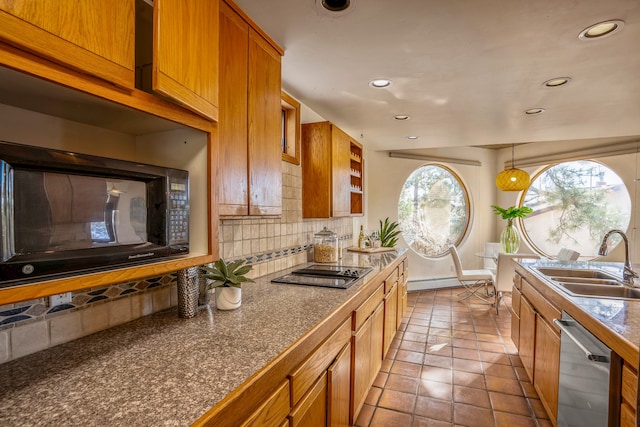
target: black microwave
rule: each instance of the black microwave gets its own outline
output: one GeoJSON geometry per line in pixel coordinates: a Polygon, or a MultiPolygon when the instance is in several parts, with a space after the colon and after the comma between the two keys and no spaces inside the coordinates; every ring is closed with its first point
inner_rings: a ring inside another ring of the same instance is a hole
{"type": "Polygon", "coordinates": [[[148,262],[189,253],[189,176],[187,171],[114,159],[24,145],[0,141],[0,287],[6,287],[35,281],[148,262]]]}

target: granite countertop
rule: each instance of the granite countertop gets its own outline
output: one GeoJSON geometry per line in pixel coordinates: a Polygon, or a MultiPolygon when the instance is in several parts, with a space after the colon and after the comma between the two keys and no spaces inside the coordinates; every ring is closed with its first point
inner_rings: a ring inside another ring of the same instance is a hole
{"type": "MultiPolygon", "coordinates": [[[[638,356],[640,340],[640,299],[624,299],[593,297],[575,296],[568,293],[545,276],[537,271],[536,267],[547,267],[589,269],[599,269],[616,276],[621,280],[624,264],[611,262],[559,261],[541,259],[539,260],[521,260],[520,265],[540,279],[547,285],[545,296],[581,323],[617,353],[634,366],[638,365],[638,356]]],[[[640,271],[640,266],[634,266],[634,271],[640,271]]],[[[636,278],[636,286],[640,284],[636,278]]]]}
{"type": "Polygon", "coordinates": [[[200,310],[195,318],[179,319],[176,307],[64,344],[0,365],[0,425],[23,426],[63,425],[68,426],[106,425],[147,426],[188,426],[235,389],[302,337],[312,328],[343,304],[379,272],[398,258],[404,251],[370,255],[344,254],[342,265],[371,266],[373,270],[347,290],[271,283],[271,279],[293,269],[289,269],[263,277],[242,287],[242,307],[232,311],[220,311],[208,306],[200,310]]]}

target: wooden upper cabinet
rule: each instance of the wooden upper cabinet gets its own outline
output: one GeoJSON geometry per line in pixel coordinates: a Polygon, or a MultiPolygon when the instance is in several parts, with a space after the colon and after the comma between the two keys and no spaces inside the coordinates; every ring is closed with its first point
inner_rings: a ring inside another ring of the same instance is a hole
{"type": "Polygon", "coordinates": [[[100,2],[84,1],[8,0],[0,0],[0,40],[36,54],[37,55],[87,74],[98,77],[119,86],[129,89],[134,87],[135,14],[133,0],[100,2]]]}
{"type": "MultiPolygon", "coordinates": [[[[153,90],[172,99],[187,108],[211,120],[218,120],[218,74],[219,0],[154,0],[153,53],[153,90]]],[[[108,2],[109,4],[122,2],[108,2]]]]}
{"type": "Polygon", "coordinates": [[[336,126],[328,122],[302,124],[302,141],[301,145],[303,214],[303,218],[323,218],[351,216],[351,156],[350,152],[351,138],[336,126]]]}
{"type": "Polygon", "coordinates": [[[266,215],[280,215],[282,210],[281,127],[281,60],[282,50],[272,42],[232,3],[220,2],[220,112],[218,125],[219,155],[219,214],[227,216],[266,215]]]}

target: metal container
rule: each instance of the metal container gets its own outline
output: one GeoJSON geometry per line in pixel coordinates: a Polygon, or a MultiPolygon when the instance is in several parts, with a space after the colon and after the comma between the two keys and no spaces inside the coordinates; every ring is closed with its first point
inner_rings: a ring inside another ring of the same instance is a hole
{"type": "Polygon", "coordinates": [[[335,262],[338,260],[338,249],[339,241],[336,233],[327,229],[326,225],[322,230],[314,235],[314,262],[322,263],[335,262]]]}

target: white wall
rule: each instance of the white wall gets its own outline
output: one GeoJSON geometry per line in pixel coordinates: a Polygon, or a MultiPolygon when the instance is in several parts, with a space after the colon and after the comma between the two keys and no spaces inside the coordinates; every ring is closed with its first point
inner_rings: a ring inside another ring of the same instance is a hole
{"type": "MultiPolygon", "coordinates": [[[[473,166],[458,164],[447,164],[462,180],[469,192],[471,211],[470,231],[460,247],[462,261],[466,268],[481,268],[483,259],[474,255],[483,252],[484,241],[495,241],[496,226],[490,206],[495,199],[497,190],[494,183],[494,177],[496,152],[492,150],[471,147],[463,149],[440,149],[428,150],[431,156],[481,161],[481,166],[473,166]]],[[[410,159],[390,158],[387,152],[368,152],[366,166],[366,184],[368,220],[365,226],[369,228],[378,228],[380,219],[388,217],[396,222],[398,218],[397,206],[400,192],[406,180],[415,169],[431,162],[410,159]]],[[[410,281],[436,279],[454,276],[452,259],[449,255],[439,258],[426,259],[409,250],[410,281]]],[[[399,239],[398,247],[407,247],[406,241],[399,239]]]]}

